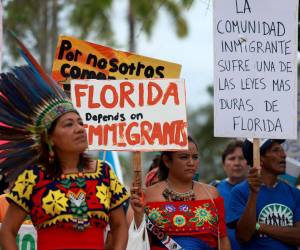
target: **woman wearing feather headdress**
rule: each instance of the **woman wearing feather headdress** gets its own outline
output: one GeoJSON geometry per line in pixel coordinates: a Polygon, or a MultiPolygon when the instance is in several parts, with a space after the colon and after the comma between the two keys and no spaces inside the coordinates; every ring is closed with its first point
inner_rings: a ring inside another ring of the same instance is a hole
{"type": "Polygon", "coordinates": [[[37,232],[37,249],[104,249],[104,229],[109,221],[112,231],[113,249],[125,249],[127,240],[127,227],[122,203],[128,199],[128,193],[109,166],[99,161],[92,161],[84,153],[87,148],[87,138],[82,119],[65,94],[53,80],[45,74],[27,50],[20,44],[23,49],[22,53],[31,66],[15,67],[11,73],[1,74],[0,85],[0,140],[7,141],[0,146],[0,174],[6,174],[8,179],[16,181],[7,197],[10,204],[0,232],[1,245],[3,249],[17,249],[16,240],[16,235],[25,217],[29,214],[37,232]]]}

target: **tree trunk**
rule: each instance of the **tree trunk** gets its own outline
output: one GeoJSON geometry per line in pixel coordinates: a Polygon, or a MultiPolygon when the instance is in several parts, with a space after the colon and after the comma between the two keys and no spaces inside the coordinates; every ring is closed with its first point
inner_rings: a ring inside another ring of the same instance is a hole
{"type": "Polygon", "coordinates": [[[51,53],[50,57],[50,61],[53,62],[54,54],[55,56],[55,51],[57,43],[58,37],[58,9],[59,11],[58,1],[56,0],[52,0],[52,4],[51,8],[52,18],[51,23],[52,23],[50,35],[50,42],[51,40],[50,47],[50,53],[51,53]]]}
{"type": "Polygon", "coordinates": [[[133,4],[133,0],[128,0],[128,17],[129,35],[128,44],[129,50],[130,52],[134,52],[136,51],[135,34],[135,17],[133,4]]]}
{"type": "Polygon", "coordinates": [[[37,41],[38,43],[38,49],[40,57],[40,63],[44,70],[48,71],[49,70],[47,62],[48,40],[49,40],[48,31],[48,4],[47,6],[48,1],[43,1],[41,0],[39,1],[41,5],[39,16],[40,14],[40,24],[39,28],[38,28],[40,32],[39,32],[37,41]]]}

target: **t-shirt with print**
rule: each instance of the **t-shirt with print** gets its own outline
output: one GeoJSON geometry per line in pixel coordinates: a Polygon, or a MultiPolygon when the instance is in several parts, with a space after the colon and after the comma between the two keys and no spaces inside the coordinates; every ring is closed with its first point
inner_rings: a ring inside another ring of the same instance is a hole
{"type": "MultiPolygon", "coordinates": [[[[270,225],[286,227],[287,226],[291,226],[300,221],[300,190],[297,189],[283,182],[279,181],[272,188],[262,185],[258,194],[257,199],[256,210],[257,222],[270,225]]],[[[232,190],[230,204],[230,218],[229,222],[237,221],[241,216],[246,206],[249,194],[249,185],[247,181],[243,181],[243,182],[235,186],[232,190]]],[[[295,250],[298,248],[295,246],[288,245],[278,240],[265,235],[259,235],[255,234],[250,241],[244,244],[241,244],[241,249],[246,250],[262,250],[266,249],[295,250]]]]}

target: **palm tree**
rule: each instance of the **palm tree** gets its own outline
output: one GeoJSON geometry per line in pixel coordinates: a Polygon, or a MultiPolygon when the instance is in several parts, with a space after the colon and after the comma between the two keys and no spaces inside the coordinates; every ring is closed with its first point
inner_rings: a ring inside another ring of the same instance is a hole
{"type": "Polygon", "coordinates": [[[166,9],[173,21],[177,36],[180,38],[185,37],[188,33],[188,26],[186,21],[183,15],[183,10],[190,8],[193,3],[193,0],[182,0],[178,1],[170,0],[155,0],[151,1],[145,0],[128,0],[128,16],[129,34],[128,43],[129,51],[136,51],[136,28],[138,24],[142,26],[142,31],[149,37],[151,36],[154,25],[156,20],[158,19],[159,9],[162,8],[166,9]]]}
{"type": "MultiPolygon", "coordinates": [[[[194,0],[182,0],[178,1],[174,0],[128,0],[128,16],[127,21],[129,29],[128,47],[130,51],[134,52],[136,49],[136,30],[138,25],[141,25],[141,31],[145,33],[149,38],[150,36],[158,16],[160,8],[165,8],[172,19],[173,19],[178,37],[183,37],[187,35],[188,31],[187,23],[183,15],[183,10],[188,9],[192,4],[194,0]]],[[[70,18],[71,22],[76,25],[81,32],[82,38],[86,38],[88,33],[93,30],[96,31],[97,38],[106,39],[112,38],[108,41],[113,44],[113,35],[110,15],[112,12],[112,0],[104,0],[100,1],[96,0],[87,0],[83,1],[77,0],[69,0],[73,3],[75,3],[76,8],[73,9],[70,18]]]]}
{"type": "Polygon", "coordinates": [[[70,25],[76,27],[75,29],[79,30],[81,39],[86,39],[90,34],[94,34],[98,39],[108,42],[108,44],[113,45],[114,43],[114,35],[112,30],[112,26],[111,22],[112,16],[111,16],[113,4],[113,0],[67,0],[67,3],[71,4],[72,8],[69,17],[69,21],[70,25]]]}
{"type": "MultiPolygon", "coordinates": [[[[52,59],[56,45],[58,29],[58,14],[63,8],[61,1],[57,0],[48,1],[38,0],[13,0],[4,2],[4,27],[11,30],[16,33],[18,37],[22,38],[26,43],[29,48],[34,50],[38,54],[40,63],[41,63],[42,67],[50,71],[52,59]]],[[[19,55],[16,51],[15,43],[10,42],[6,36],[7,43],[5,43],[9,48],[11,54],[15,59],[19,55]]]]}

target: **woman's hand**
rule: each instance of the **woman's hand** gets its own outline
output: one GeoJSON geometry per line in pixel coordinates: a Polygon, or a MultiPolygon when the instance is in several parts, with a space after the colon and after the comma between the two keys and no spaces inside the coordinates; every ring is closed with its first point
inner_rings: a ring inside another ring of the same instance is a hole
{"type": "Polygon", "coordinates": [[[134,218],[136,226],[137,228],[140,225],[143,219],[144,213],[144,196],[142,192],[141,197],[139,194],[138,196],[137,188],[133,187],[131,190],[131,194],[130,203],[132,209],[134,213],[134,218]]]}

